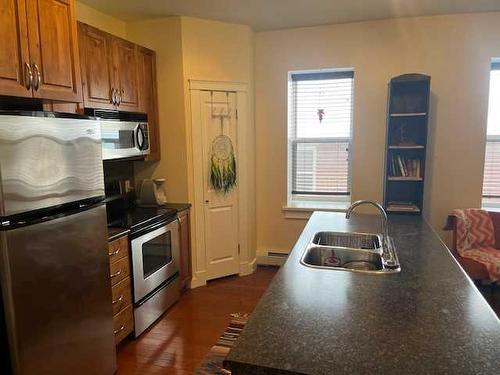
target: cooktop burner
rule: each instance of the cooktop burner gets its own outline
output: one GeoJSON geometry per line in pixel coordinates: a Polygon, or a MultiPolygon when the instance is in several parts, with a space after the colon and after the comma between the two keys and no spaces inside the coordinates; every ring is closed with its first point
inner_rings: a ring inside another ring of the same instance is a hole
{"type": "Polygon", "coordinates": [[[114,212],[110,218],[108,212],[108,227],[117,227],[130,229],[132,233],[150,225],[176,217],[177,211],[176,209],[157,207],[150,207],[134,206],[125,209],[120,212],[114,212]]]}

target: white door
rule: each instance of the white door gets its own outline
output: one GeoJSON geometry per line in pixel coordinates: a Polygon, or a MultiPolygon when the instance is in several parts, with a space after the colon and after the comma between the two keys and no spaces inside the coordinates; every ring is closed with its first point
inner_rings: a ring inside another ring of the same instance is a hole
{"type": "Polygon", "coordinates": [[[238,177],[236,98],[236,93],[201,91],[201,129],[203,148],[204,214],[204,225],[207,280],[239,273],[238,226],[238,186],[226,193],[214,190],[210,181],[212,146],[214,139],[221,134],[228,136],[231,140],[236,158],[236,172],[238,177]]]}

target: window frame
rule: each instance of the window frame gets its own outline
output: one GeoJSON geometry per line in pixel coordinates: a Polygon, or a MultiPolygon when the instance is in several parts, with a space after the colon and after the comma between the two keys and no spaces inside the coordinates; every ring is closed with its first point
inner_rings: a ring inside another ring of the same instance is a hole
{"type": "MultiPolygon", "coordinates": [[[[483,166],[483,176],[481,196],[481,204],[482,208],[495,211],[500,211],[500,195],[485,195],[484,192],[485,175],[484,171],[486,164],[486,151],[488,147],[488,143],[492,142],[496,143],[500,142],[500,135],[488,135],[488,130],[489,118],[487,118],[486,140],[485,147],[485,156],[483,166]]],[[[491,75],[492,71],[500,71],[500,58],[495,58],[491,60],[489,72],[489,88],[491,85],[491,75]]],[[[490,99],[491,92],[489,92],[488,97],[488,113],[491,97],[490,99]]]]}
{"type": "Polygon", "coordinates": [[[287,100],[287,203],[283,211],[292,210],[305,211],[313,209],[324,210],[338,210],[343,211],[348,208],[351,202],[352,192],[352,158],[353,152],[352,148],[353,136],[354,112],[355,78],[355,69],[350,67],[335,69],[323,69],[292,71],[288,71],[287,100]],[[338,75],[338,79],[347,78],[352,78],[351,99],[351,119],[349,127],[349,137],[339,137],[301,138],[291,136],[291,129],[296,129],[296,124],[291,124],[295,118],[294,114],[296,97],[293,94],[293,76],[298,75],[311,76],[305,79],[314,80],[321,76],[325,79],[331,78],[332,73],[338,75]],[[297,143],[347,143],[348,152],[347,169],[347,179],[348,193],[322,193],[314,194],[310,193],[294,192],[294,185],[296,169],[293,150],[297,147],[297,143]],[[341,73],[345,73],[344,77],[341,73]]]}

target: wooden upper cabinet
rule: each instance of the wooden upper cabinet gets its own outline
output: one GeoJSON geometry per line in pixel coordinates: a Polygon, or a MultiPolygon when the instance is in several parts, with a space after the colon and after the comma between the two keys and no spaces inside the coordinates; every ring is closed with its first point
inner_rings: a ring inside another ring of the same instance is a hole
{"type": "Polygon", "coordinates": [[[29,56],[26,12],[26,5],[25,0],[0,0],[0,85],[0,95],[9,95],[27,97],[31,97],[32,93],[29,81],[30,60],[29,56]]]}
{"type": "Polygon", "coordinates": [[[84,103],[85,107],[104,109],[117,109],[125,111],[139,111],[139,104],[137,50],[137,45],[82,23],[78,23],[78,28],[80,48],[80,61],[82,69],[82,79],[84,103]]]}
{"type": "Polygon", "coordinates": [[[156,81],[156,63],[155,52],[82,23],[78,23],[78,28],[80,51],[80,60],[82,75],[84,106],[97,109],[115,109],[125,111],[147,113],[148,117],[150,150],[147,160],[152,161],[160,160],[160,138],[156,81]]]}
{"type": "Polygon", "coordinates": [[[113,65],[115,86],[118,91],[119,110],[137,111],[139,108],[139,101],[137,71],[137,52],[136,45],[130,42],[117,38],[112,38],[113,65]]]}
{"type": "Polygon", "coordinates": [[[70,0],[0,0],[0,40],[1,44],[0,63],[0,93],[6,95],[30,97],[71,102],[81,102],[81,80],[78,51],[74,2],[70,0]]]}
{"type": "Polygon", "coordinates": [[[114,76],[112,62],[110,40],[109,35],[99,30],[85,24],[78,22],[80,58],[82,75],[83,98],[86,107],[94,108],[113,109],[116,107],[114,103],[114,76]]]}
{"type": "Polygon", "coordinates": [[[143,47],[138,47],[138,62],[140,111],[147,113],[148,119],[150,146],[150,153],[147,158],[148,161],[155,161],[160,160],[160,133],[158,115],[157,90],[156,85],[156,63],[155,52],[143,47]]]}
{"type": "Polygon", "coordinates": [[[68,0],[27,0],[28,30],[31,62],[34,78],[34,97],[47,99],[77,102],[81,101],[81,79],[78,50],[74,1],[68,0]]]}

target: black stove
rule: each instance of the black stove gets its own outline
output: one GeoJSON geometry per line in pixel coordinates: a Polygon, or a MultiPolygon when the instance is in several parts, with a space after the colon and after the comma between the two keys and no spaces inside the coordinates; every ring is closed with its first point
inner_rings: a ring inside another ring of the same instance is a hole
{"type": "Polygon", "coordinates": [[[135,234],[153,226],[170,221],[177,216],[177,210],[172,208],[138,206],[138,205],[127,207],[120,210],[110,209],[109,204],[108,205],[108,227],[116,227],[129,229],[131,235],[135,234]]]}

